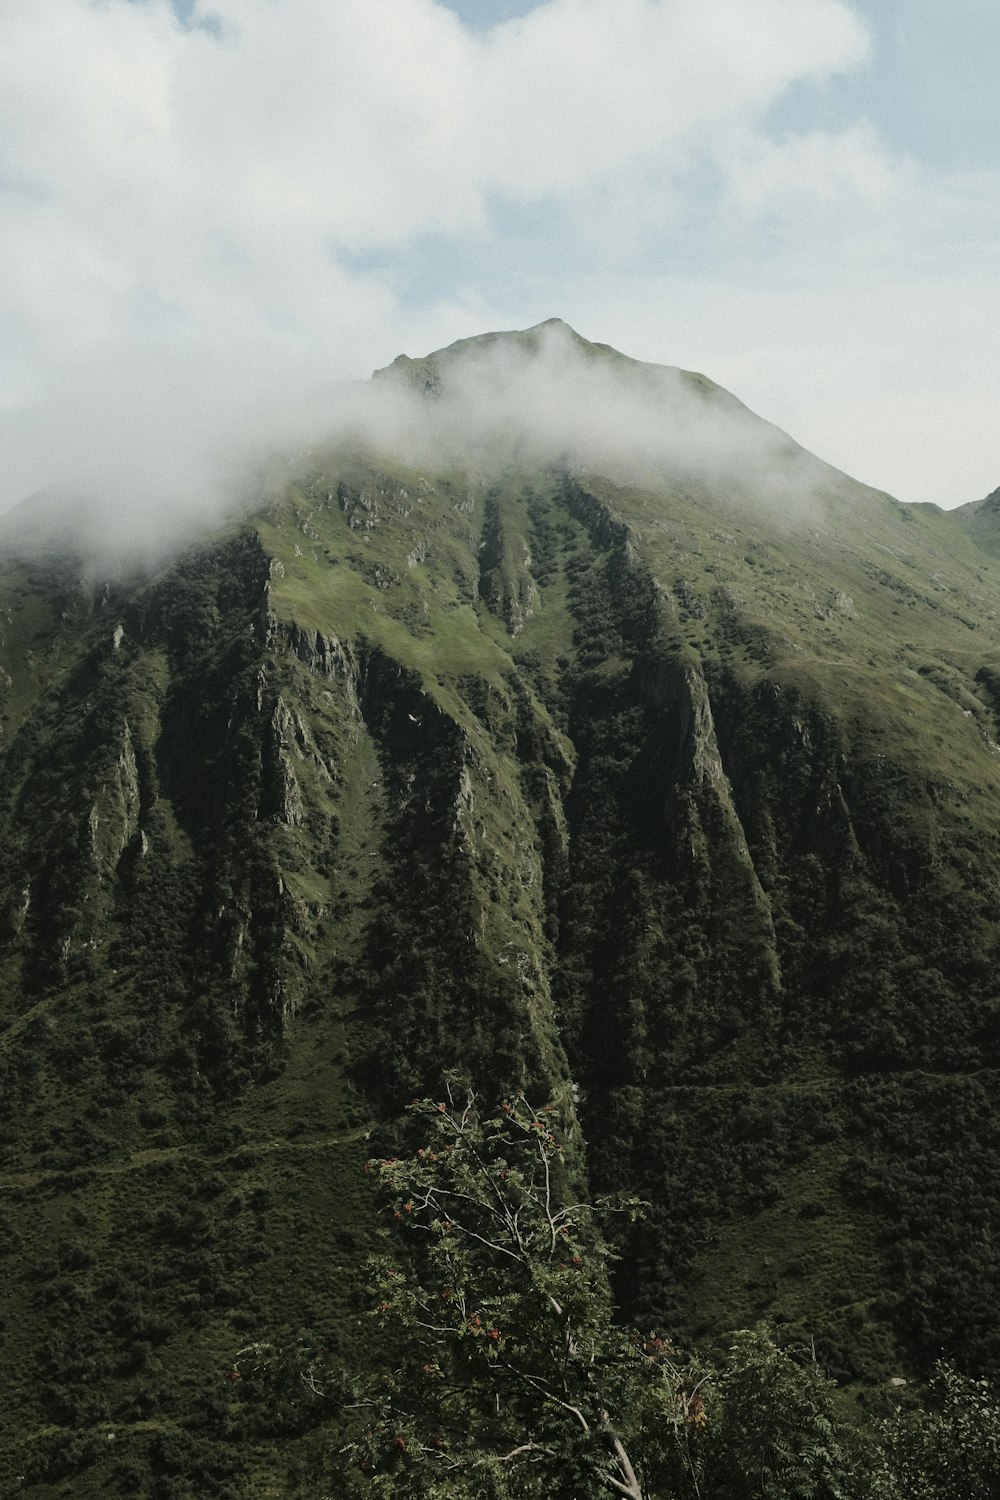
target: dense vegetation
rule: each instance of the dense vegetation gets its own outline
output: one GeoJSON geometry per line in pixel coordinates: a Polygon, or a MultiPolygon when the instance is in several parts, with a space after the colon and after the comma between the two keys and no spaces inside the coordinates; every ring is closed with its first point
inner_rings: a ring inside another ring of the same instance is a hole
{"type": "Polygon", "coordinates": [[[378,1227],[360,1167],[373,1148],[399,1155],[399,1101],[434,1091],[455,1066],[492,1094],[558,1102],[594,1195],[640,1197],[650,1206],[636,1224],[611,1222],[619,1314],[714,1359],[735,1330],[768,1321],[780,1351],[807,1348],[864,1420],[885,1410],[891,1378],[916,1388],[943,1354],[965,1379],[1000,1375],[996,1092],[1000,865],[1000,580],[988,509],[967,516],[904,508],[815,464],[811,505],[798,519],[681,475],[642,485],[499,462],[490,474],[406,469],[378,454],[312,453],[249,516],[156,567],[111,566],[6,529],[0,587],[0,1280],[6,1411],[2,1483],[39,1495],[313,1495],[332,1441],[330,1408],[306,1394],[258,1404],[232,1373],[237,1351],[251,1343],[326,1350],[351,1369],[365,1361],[364,1264],[378,1227]]]}
{"type": "MultiPolygon", "coordinates": [[[[638,1202],[590,1203],[579,1198],[579,1166],[563,1135],[559,1109],[515,1098],[486,1116],[473,1092],[449,1087],[445,1100],[417,1100],[409,1108],[420,1144],[405,1158],[372,1159],[366,1166],[378,1183],[395,1233],[390,1252],[373,1261],[372,1310],[378,1339],[374,1373],[354,1379],[313,1356],[296,1372],[315,1397],[339,1409],[349,1438],[329,1460],[330,1493],[449,1500],[527,1500],[532,1497],[710,1500],[963,1500],[993,1496],[1000,1485],[1000,1413],[991,1384],[961,1377],[948,1365],[936,1366],[928,1410],[908,1410],[903,1403],[863,1433],[838,1410],[837,1391],[816,1365],[815,1351],[781,1350],[766,1329],[742,1330],[717,1363],[680,1354],[663,1333],[623,1327],[613,1314],[601,1221],[643,1212],[638,1202]]],[[[244,1352],[248,1370],[256,1384],[280,1393],[291,1375],[289,1352],[257,1345],[244,1352]]]]}

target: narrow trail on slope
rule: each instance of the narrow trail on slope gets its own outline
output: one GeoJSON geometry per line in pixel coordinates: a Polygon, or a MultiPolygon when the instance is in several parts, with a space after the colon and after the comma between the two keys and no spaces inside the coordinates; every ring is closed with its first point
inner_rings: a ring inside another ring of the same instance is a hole
{"type": "Polygon", "coordinates": [[[321,1152],[350,1144],[369,1137],[369,1127],[359,1127],[351,1131],[341,1132],[336,1135],[303,1141],[276,1140],[255,1142],[247,1141],[223,1155],[210,1157],[200,1154],[192,1147],[182,1146],[141,1150],[115,1162],[89,1164],[81,1168],[47,1170],[36,1172],[0,1174],[0,1188],[29,1188],[41,1186],[48,1182],[58,1182],[79,1172],[85,1172],[89,1176],[116,1177],[157,1164],[190,1161],[207,1168],[216,1167],[248,1155],[321,1152]]]}

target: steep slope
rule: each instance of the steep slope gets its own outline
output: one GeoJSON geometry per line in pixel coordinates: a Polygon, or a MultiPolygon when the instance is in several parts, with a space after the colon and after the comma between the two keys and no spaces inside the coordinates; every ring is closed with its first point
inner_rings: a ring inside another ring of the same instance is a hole
{"type": "MultiPolygon", "coordinates": [[[[677,384],[731,456],[699,470],[681,432],[677,464],[543,462],[534,441],[478,444],[473,461],[404,461],[358,442],[315,451],[250,515],[154,571],[96,567],[75,544],[40,545],[10,520],[0,578],[0,988],[5,1366],[10,1389],[9,1471],[33,1494],[309,1494],[327,1410],[304,1394],[256,1401],[226,1377],[243,1343],[308,1341],[362,1359],[355,1301],[374,1228],[359,1165],[408,1099],[456,1067],[487,1090],[575,1094],[594,1189],[628,1188],[649,1200],[648,1218],[622,1246],[625,1311],[686,1338],[716,1335],[765,1315],[816,1349],[837,1378],[877,1383],[946,1349],[970,1368],[997,1369],[998,1217],[996,914],[1000,877],[1000,572],[978,534],[930,508],[907,509],[823,466],[701,377],[647,369],[569,334],[588,367],[630,371],[678,423],[677,384]]],[[[381,374],[438,403],[485,349],[532,360],[545,330],[472,341],[381,374]]]]}
{"type": "Polygon", "coordinates": [[[958,507],[948,513],[948,520],[953,528],[963,530],[978,547],[994,556],[1000,546],[1000,487],[981,500],[958,507]]]}

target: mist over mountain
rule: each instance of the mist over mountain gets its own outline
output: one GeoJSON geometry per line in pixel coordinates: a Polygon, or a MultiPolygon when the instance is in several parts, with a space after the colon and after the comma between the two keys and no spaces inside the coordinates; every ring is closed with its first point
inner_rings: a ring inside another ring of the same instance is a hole
{"type": "Polygon", "coordinates": [[[368,382],[308,384],[299,372],[284,389],[275,370],[264,385],[230,370],[226,389],[169,391],[162,388],[166,375],[143,381],[133,371],[132,394],[109,389],[107,421],[57,432],[51,462],[58,466],[51,489],[21,503],[7,536],[72,534],[84,552],[112,561],[131,554],[154,558],[240,511],[282,476],[296,472],[310,453],[352,441],[396,462],[434,468],[457,466],[487,474],[513,462],[531,466],[562,465],[625,482],[683,479],[720,485],[776,519],[804,517],[820,489],[837,487],[834,473],[702,375],[638,362],[585,340],[557,318],[522,333],[470,338],[424,360],[402,356],[368,382]]]}
{"type": "Polygon", "coordinates": [[[1000,896],[1000,550],[996,495],[955,512],[905,506],[827,466],[702,375],[632,361],[555,321],[396,361],[365,386],[338,389],[227,441],[190,489],[164,453],[163,487],[101,490],[96,469],[70,497],[35,497],[0,519],[0,1291],[9,1426],[0,1476],[26,1494],[286,1496],[335,1491],[336,1413],[301,1387],[241,1390],[229,1379],[238,1351],[255,1340],[360,1366],[370,1354],[360,1298],[378,1222],[360,1164],[398,1140],[401,1109],[453,1069],[492,1099],[517,1089],[567,1106],[591,1192],[637,1194],[650,1207],[619,1241],[621,1315],[706,1348],[763,1319],[817,1358],[864,1411],[882,1409],[891,1379],[918,1382],[941,1351],[970,1373],[1000,1374],[997,919],[1000,896]]]}

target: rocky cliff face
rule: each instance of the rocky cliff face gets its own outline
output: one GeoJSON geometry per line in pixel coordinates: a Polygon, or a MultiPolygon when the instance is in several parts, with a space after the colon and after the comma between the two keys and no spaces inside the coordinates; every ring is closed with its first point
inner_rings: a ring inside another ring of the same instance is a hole
{"type": "Polygon", "coordinates": [[[267,1415],[221,1392],[236,1348],[307,1335],[360,1359],[354,1299],[373,1227],[359,1171],[370,1132],[390,1132],[401,1105],[455,1068],[485,1091],[574,1097],[592,1188],[638,1192],[651,1208],[622,1246],[622,1300],[630,1315],[691,1339],[771,1316],[790,1339],[811,1337],[838,1378],[876,1382],[945,1348],[972,1367],[996,1367],[1000,1352],[988,1316],[998,1271],[987,1252],[1000,1216],[991,1092],[998,1062],[994,970],[1000,842],[998,573],[961,524],[929,511],[910,512],[830,471],[800,519],[781,519],[690,480],[643,486],[513,463],[488,475],[406,468],[356,450],[316,454],[247,521],[148,575],[95,582],[86,565],[20,548],[0,575],[0,936],[6,1363],[15,1405],[14,1471],[39,1493],[126,1493],[135,1466],[208,1494],[289,1493],[319,1415],[300,1406],[267,1415]]]}

